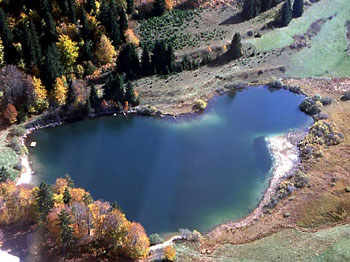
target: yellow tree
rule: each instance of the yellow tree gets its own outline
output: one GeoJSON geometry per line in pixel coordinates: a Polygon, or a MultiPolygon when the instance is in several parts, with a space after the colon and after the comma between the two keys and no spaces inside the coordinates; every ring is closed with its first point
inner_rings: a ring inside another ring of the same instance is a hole
{"type": "Polygon", "coordinates": [[[63,75],[61,78],[56,78],[54,88],[51,93],[51,98],[54,104],[58,106],[62,106],[65,105],[67,97],[68,91],[67,85],[66,83],[66,79],[63,75]]]}
{"type": "Polygon", "coordinates": [[[134,44],[135,47],[138,47],[140,43],[140,41],[138,37],[137,37],[132,29],[127,29],[124,34],[125,38],[128,43],[130,43],[134,44]]]}
{"type": "Polygon", "coordinates": [[[124,254],[127,256],[135,259],[140,258],[144,258],[148,255],[150,243],[147,235],[144,229],[141,224],[134,222],[130,223],[129,223],[127,228],[127,232],[124,236],[124,240],[122,241],[124,254]]]}
{"type": "Polygon", "coordinates": [[[165,0],[165,5],[167,10],[170,11],[173,9],[174,5],[174,1],[172,0],[165,0]]]}
{"type": "Polygon", "coordinates": [[[36,78],[34,75],[33,79],[33,83],[31,92],[33,97],[33,106],[32,104],[29,108],[29,111],[33,113],[38,113],[42,112],[47,109],[49,105],[48,102],[47,96],[47,92],[40,79],[41,78],[36,78]]]}
{"type": "Polygon", "coordinates": [[[112,62],[116,54],[114,47],[109,39],[106,35],[102,34],[98,45],[95,54],[95,58],[100,65],[104,65],[112,62]]]}
{"type": "Polygon", "coordinates": [[[165,259],[169,261],[173,261],[174,260],[176,255],[176,251],[174,247],[172,246],[169,246],[165,247],[164,251],[164,255],[165,259]]]}
{"type": "Polygon", "coordinates": [[[58,39],[57,46],[61,54],[61,58],[64,65],[66,69],[68,69],[74,65],[79,55],[79,50],[78,43],[71,40],[71,39],[68,35],[62,34],[61,34],[58,39]]]}

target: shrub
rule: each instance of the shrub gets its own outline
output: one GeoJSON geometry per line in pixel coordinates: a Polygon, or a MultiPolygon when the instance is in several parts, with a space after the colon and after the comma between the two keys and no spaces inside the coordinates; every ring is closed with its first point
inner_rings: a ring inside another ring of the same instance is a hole
{"type": "Polygon", "coordinates": [[[172,246],[168,246],[166,247],[165,247],[164,251],[164,255],[165,259],[169,261],[173,261],[175,259],[176,253],[176,249],[172,246]]]}
{"type": "Polygon", "coordinates": [[[164,242],[164,239],[157,234],[152,234],[149,236],[150,244],[151,245],[156,245],[164,242]]]}
{"type": "Polygon", "coordinates": [[[308,185],[309,184],[309,180],[308,176],[304,172],[298,171],[293,178],[293,180],[295,187],[300,188],[302,188],[308,185]]]}
{"type": "Polygon", "coordinates": [[[15,137],[14,137],[12,138],[11,139],[9,144],[10,148],[11,148],[18,153],[21,153],[22,149],[22,144],[19,138],[15,137]]]}
{"type": "Polygon", "coordinates": [[[333,101],[332,98],[327,97],[325,98],[321,98],[320,101],[322,104],[324,106],[332,104],[333,101]]]}
{"type": "Polygon", "coordinates": [[[12,134],[15,136],[17,136],[21,137],[25,135],[26,133],[26,129],[22,127],[18,126],[17,126],[12,130],[12,134]]]}
{"type": "Polygon", "coordinates": [[[199,99],[195,101],[194,108],[201,111],[205,109],[207,107],[207,103],[201,99],[199,99]]]}
{"type": "Polygon", "coordinates": [[[313,115],[317,114],[321,111],[320,106],[323,104],[317,102],[310,98],[306,98],[301,104],[300,107],[299,107],[302,112],[304,112],[309,115],[313,115]]]}
{"type": "Polygon", "coordinates": [[[346,101],[350,100],[350,91],[346,91],[348,92],[345,92],[343,96],[341,98],[342,101],[346,101]]]}

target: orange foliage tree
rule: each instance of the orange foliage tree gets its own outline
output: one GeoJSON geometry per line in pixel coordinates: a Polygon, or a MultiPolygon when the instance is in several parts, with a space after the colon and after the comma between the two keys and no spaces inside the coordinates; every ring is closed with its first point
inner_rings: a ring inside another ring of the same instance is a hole
{"type": "Polygon", "coordinates": [[[116,53],[115,49],[110,40],[106,35],[102,34],[100,40],[96,49],[95,56],[96,61],[101,65],[106,65],[104,64],[112,63],[114,56],[115,58],[116,53]]]}
{"type": "Polygon", "coordinates": [[[130,223],[128,223],[127,230],[127,231],[124,237],[123,246],[123,251],[126,256],[136,259],[139,258],[144,258],[148,256],[150,243],[147,235],[142,225],[138,223],[134,222],[130,223]]]}
{"type": "Polygon", "coordinates": [[[17,120],[18,113],[15,106],[12,104],[7,104],[7,105],[3,113],[4,118],[11,124],[15,123],[17,120]]]}
{"type": "Polygon", "coordinates": [[[62,106],[65,105],[67,97],[68,91],[67,82],[66,84],[66,79],[63,75],[61,78],[57,78],[55,81],[54,89],[51,92],[51,98],[54,104],[58,106],[62,106]]]}

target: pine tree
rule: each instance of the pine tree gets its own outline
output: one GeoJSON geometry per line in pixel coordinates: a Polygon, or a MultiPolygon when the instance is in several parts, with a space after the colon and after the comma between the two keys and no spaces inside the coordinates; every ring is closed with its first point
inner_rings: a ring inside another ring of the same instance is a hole
{"type": "Polygon", "coordinates": [[[130,103],[135,106],[136,104],[136,100],[135,91],[133,86],[131,82],[129,80],[126,85],[125,100],[129,102],[130,103]]]}
{"type": "Polygon", "coordinates": [[[104,98],[107,100],[112,100],[118,102],[123,102],[125,93],[124,84],[124,82],[120,75],[119,74],[115,77],[114,77],[111,75],[110,75],[105,84],[104,89],[104,98]]]}
{"type": "Polygon", "coordinates": [[[68,205],[69,207],[72,199],[72,198],[71,194],[68,188],[66,187],[63,194],[63,200],[64,204],[68,205]]]}
{"type": "Polygon", "coordinates": [[[94,85],[92,85],[90,89],[90,93],[89,98],[92,108],[96,109],[99,107],[100,101],[99,103],[99,98],[97,92],[97,91],[94,85]]]}
{"type": "Polygon", "coordinates": [[[50,12],[47,9],[44,14],[44,20],[45,24],[43,30],[45,34],[44,41],[46,45],[48,45],[57,41],[57,37],[56,26],[55,22],[50,12]]]}
{"type": "Polygon", "coordinates": [[[31,21],[29,25],[25,27],[24,32],[24,40],[22,44],[24,60],[27,66],[28,67],[34,65],[35,65],[39,66],[41,63],[42,53],[38,35],[35,29],[35,27],[32,21],[31,21]]]}
{"type": "Polygon", "coordinates": [[[281,26],[283,27],[288,26],[290,22],[292,19],[292,11],[291,7],[290,0],[285,0],[285,1],[282,7],[281,14],[281,26]]]}
{"type": "Polygon", "coordinates": [[[134,11],[134,0],[127,0],[127,12],[128,14],[132,14],[134,11]]]}
{"type": "Polygon", "coordinates": [[[84,41],[88,40],[90,38],[90,34],[89,27],[86,15],[85,9],[83,8],[82,7],[81,24],[81,35],[84,41]]]}
{"type": "Polygon", "coordinates": [[[44,221],[45,220],[48,213],[53,206],[54,202],[53,199],[53,195],[51,187],[47,184],[45,183],[41,183],[37,192],[36,199],[40,215],[41,215],[41,219],[44,221]]]}
{"type": "Polygon", "coordinates": [[[70,21],[75,24],[76,22],[76,15],[75,0],[68,0],[68,16],[70,21]]]}
{"type": "Polygon", "coordinates": [[[120,24],[121,35],[125,34],[124,33],[128,28],[128,21],[126,13],[123,8],[120,13],[119,26],[120,24]]]}
{"type": "Polygon", "coordinates": [[[57,49],[55,44],[54,43],[50,45],[49,45],[47,50],[46,53],[43,65],[42,72],[42,78],[45,85],[48,89],[49,91],[53,88],[56,78],[60,77],[63,73],[63,68],[60,61],[60,54],[57,49]]]}
{"type": "Polygon", "coordinates": [[[272,0],[262,0],[261,3],[261,11],[266,11],[272,8],[272,0]]]}
{"type": "Polygon", "coordinates": [[[139,73],[140,69],[140,65],[138,56],[134,45],[130,43],[123,48],[118,57],[117,66],[117,71],[120,73],[124,73],[129,77],[131,78],[135,76],[139,73]]]}
{"type": "Polygon", "coordinates": [[[243,8],[242,13],[245,19],[249,20],[255,16],[255,0],[245,0],[243,8]]]}
{"type": "Polygon", "coordinates": [[[151,73],[151,68],[152,66],[150,58],[150,54],[147,45],[144,45],[143,48],[142,52],[141,63],[142,71],[144,75],[147,75],[151,73]]]}
{"type": "Polygon", "coordinates": [[[60,0],[56,2],[59,4],[60,11],[61,9],[61,14],[64,16],[68,16],[69,14],[69,5],[68,0],[60,0]]]}
{"type": "Polygon", "coordinates": [[[230,56],[232,59],[236,59],[242,56],[242,49],[241,38],[240,33],[236,32],[231,42],[229,50],[230,56]]]}
{"type": "Polygon", "coordinates": [[[303,0],[294,0],[293,9],[293,17],[296,18],[301,17],[303,13],[304,5],[303,0]]]}
{"type": "Polygon", "coordinates": [[[121,40],[120,29],[119,25],[116,20],[113,20],[112,23],[111,29],[109,35],[110,33],[110,38],[112,41],[113,45],[117,51],[117,48],[118,50],[121,40]]]}
{"type": "Polygon", "coordinates": [[[8,25],[7,18],[7,17],[2,8],[0,8],[0,36],[3,42],[4,50],[4,59],[7,64],[15,64],[16,60],[16,52],[15,48],[13,44],[13,36],[11,31],[8,25]]]}
{"type": "Polygon", "coordinates": [[[153,12],[155,16],[161,16],[165,13],[166,7],[166,5],[165,0],[155,0],[153,7],[153,12]]]}
{"type": "Polygon", "coordinates": [[[254,16],[258,16],[259,15],[261,11],[261,7],[262,3],[260,2],[263,0],[254,0],[254,16]]]}
{"type": "Polygon", "coordinates": [[[166,72],[167,60],[167,49],[164,40],[160,40],[162,41],[157,41],[154,46],[152,51],[153,55],[152,56],[152,64],[154,69],[156,73],[160,74],[164,74],[166,72]]]}
{"type": "Polygon", "coordinates": [[[166,65],[167,65],[170,72],[174,72],[175,70],[175,52],[173,47],[170,43],[167,48],[166,59],[166,65]]]}
{"type": "Polygon", "coordinates": [[[61,240],[65,251],[66,248],[71,246],[73,239],[72,219],[70,215],[69,215],[63,208],[58,216],[59,220],[59,224],[61,231],[61,240]]]}
{"type": "Polygon", "coordinates": [[[87,61],[91,61],[93,58],[92,49],[93,51],[93,43],[90,39],[86,39],[88,40],[84,41],[84,44],[82,48],[81,55],[82,60],[87,61]]]}

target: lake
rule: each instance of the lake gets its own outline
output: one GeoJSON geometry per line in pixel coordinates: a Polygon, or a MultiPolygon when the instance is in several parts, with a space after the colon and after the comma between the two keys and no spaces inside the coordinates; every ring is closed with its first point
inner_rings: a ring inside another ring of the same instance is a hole
{"type": "Polygon", "coordinates": [[[305,128],[312,123],[312,119],[299,111],[298,107],[304,97],[285,90],[272,91],[265,87],[254,87],[235,93],[218,96],[211,100],[203,113],[186,115],[176,119],[155,117],[131,116],[127,119],[120,117],[105,117],[77,122],[53,128],[39,130],[32,133],[28,140],[37,142],[37,148],[29,149],[33,168],[37,172],[39,181],[54,183],[56,178],[69,173],[75,181],[76,186],[86,188],[94,198],[118,202],[129,220],[140,222],[149,234],[154,233],[176,232],[179,228],[195,229],[205,232],[217,225],[229,220],[242,218],[255,208],[267,187],[272,168],[272,159],[265,141],[265,137],[285,133],[292,129],[305,128]]]}

